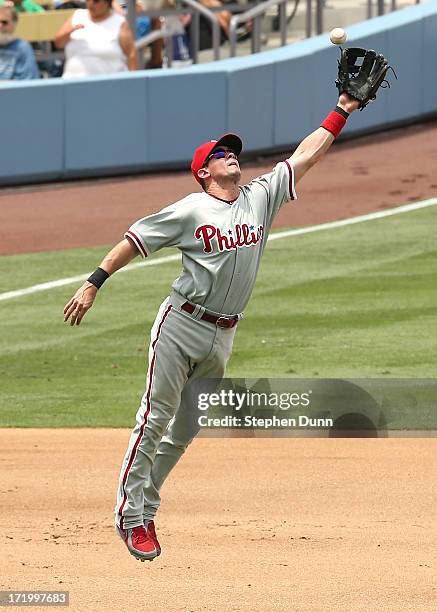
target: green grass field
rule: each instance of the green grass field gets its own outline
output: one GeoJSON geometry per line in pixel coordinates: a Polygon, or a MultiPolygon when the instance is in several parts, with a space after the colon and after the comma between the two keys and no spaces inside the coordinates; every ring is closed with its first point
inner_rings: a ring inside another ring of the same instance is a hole
{"type": "MultiPolygon", "coordinates": [[[[332,230],[277,240],[267,247],[253,296],[236,336],[234,352],[228,367],[227,376],[250,377],[332,377],[347,378],[370,377],[435,377],[437,346],[437,248],[435,238],[437,206],[409,213],[332,230]]],[[[76,289],[75,284],[0,303],[1,333],[0,348],[0,426],[131,426],[145,382],[149,331],[159,305],[165,297],[180,268],[177,262],[117,274],[101,290],[95,305],[80,327],[72,328],[63,323],[62,312],[65,303],[76,289]]],[[[108,247],[5,257],[1,259],[2,292],[94,270],[108,247]]],[[[163,250],[157,257],[171,253],[163,250]]]]}

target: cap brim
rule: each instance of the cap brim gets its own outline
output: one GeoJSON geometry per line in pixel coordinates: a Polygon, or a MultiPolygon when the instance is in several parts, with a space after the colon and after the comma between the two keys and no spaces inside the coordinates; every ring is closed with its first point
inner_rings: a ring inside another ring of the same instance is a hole
{"type": "Polygon", "coordinates": [[[236,156],[240,155],[243,148],[243,143],[241,139],[238,135],[232,133],[228,133],[221,137],[214,145],[214,149],[220,146],[226,146],[238,155],[236,156]]]}

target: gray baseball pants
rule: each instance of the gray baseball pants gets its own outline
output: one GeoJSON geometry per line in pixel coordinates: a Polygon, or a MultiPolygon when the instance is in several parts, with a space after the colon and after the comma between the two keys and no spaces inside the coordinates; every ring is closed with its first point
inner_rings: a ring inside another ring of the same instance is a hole
{"type": "Polygon", "coordinates": [[[226,364],[231,354],[236,328],[224,329],[200,319],[205,309],[199,308],[191,315],[179,309],[186,299],[174,292],[161,305],[152,328],[146,389],[136,416],[136,425],[131,435],[127,451],[121,468],[115,512],[117,525],[124,529],[133,528],[153,519],[160,504],[160,490],[164,481],[199,430],[197,405],[194,398],[190,396],[190,381],[199,378],[223,378],[226,364]]]}

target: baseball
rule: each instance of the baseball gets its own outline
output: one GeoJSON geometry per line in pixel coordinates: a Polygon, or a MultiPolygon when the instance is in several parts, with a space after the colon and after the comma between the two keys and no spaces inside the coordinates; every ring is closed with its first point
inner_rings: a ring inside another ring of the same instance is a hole
{"type": "Polygon", "coordinates": [[[334,28],[330,33],[330,39],[332,43],[338,45],[343,44],[346,42],[347,38],[347,34],[345,30],[341,28],[334,28]]]}

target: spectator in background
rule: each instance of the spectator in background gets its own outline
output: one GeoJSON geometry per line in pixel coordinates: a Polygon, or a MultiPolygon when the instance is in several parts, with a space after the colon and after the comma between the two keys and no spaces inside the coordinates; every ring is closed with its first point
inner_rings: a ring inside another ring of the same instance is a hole
{"type": "Polygon", "coordinates": [[[54,0],[53,4],[56,11],[57,10],[64,10],[71,9],[86,8],[86,1],[84,0],[54,0]]]}
{"type": "MultiPolygon", "coordinates": [[[[44,8],[37,3],[33,0],[12,0],[12,2],[15,6],[17,13],[39,13],[44,12],[44,8]]],[[[4,1],[5,0],[0,0],[0,6],[10,3],[10,0],[4,1]]]]}
{"type": "MultiPolygon", "coordinates": [[[[197,0],[204,6],[210,9],[223,8],[224,10],[215,12],[220,28],[220,46],[229,39],[229,33],[232,14],[229,10],[226,10],[226,4],[232,3],[232,0],[197,0]]],[[[212,27],[211,22],[202,15],[200,15],[199,24],[199,51],[212,48],[212,27]]],[[[248,22],[237,30],[237,42],[242,42],[251,36],[252,26],[252,22],[248,22]]],[[[189,39],[191,34],[190,28],[191,20],[191,16],[188,16],[184,22],[186,32],[189,39]]]]}
{"type": "Polygon", "coordinates": [[[12,2],[9,3],[0,6],[0,80],[15,80],[36,79],[40,77],[33,50],[29,43],[19,38],[14,34],[18,19],[18,15],[12,2]]]}
{"type": "Polygon", "coordinates": [[[124,17],[113,10],[111,0],[87,0],[87,8],[76,10],[60,29],[55,38],[55,44],[57,48],[65,48],[65,64],[63,78],[71,78],[94,75],[108,74],[137,69],[137,58],[133,35],[124,17]]]}
{"type": "MultiPolygon", "coordinates": [[[[145,0],[145,5],[143,0],[136,0],[136,14],[137,12],[135,39],[138,40],[147,35],[153,30],[161,30],[161,17],[151,17],[140,14],[146,11],[147,4],[147,10],[159,10],[162,6],[162,0],[145,0]]],[[[146,68],[161,68],[163,63],[163,39],[158,39],[150,44],[151,53],[151,57],[147,64],[146,68]]],[[[119,5],[117,0],[113,0],[113,7],[115,11],[122,15],[127,15],[127,2],[123,1],[119,5]]]]}
{"type": "MultiPolygon", "coordinates": [[[[212,27],[210,21],[200,14],[199,21],[199,51],[212,48],[212,27]]],[[[216,13],[220,28],[220,46],[228,39],[230,20],[232,16],[229,11],[221,11],[216,13]]],[[[190,28],[192,19],[191,15],[187,15],[183,17],[183,23],[188,40],[190,45],[192,45],[190,28]]],[[[219,0],[200,0],[198,2],[208,8],[213,8],[220,7],[224,4],[219,0]]]]}
{"type": "MultiPolygon", "coordinates": [[[[151,53],[150,59],[146,66],[147,69],[154,69],[161,68],[163,63],[163,56],[164,42],[162,38],[155,41],[150,45],[151,53]]],[[[144,0],[144,3],[140,0],[140,4],[143,4],[142,8],[137,2],[137,11],[142,10],[148,11],[159,10],[165,6],[171,6],[173,0],[144,0]]],[[[150,17],[151,21],[151,30],[153,31],[160,30],[162,26],[161,17],[158,16],[150,17]]]]}
{"type": "MultiPolygon", "coordinates": [[[[136,30],[135,35],[136,41],[143,37],[147,35],[151,32],[152,28],[152,19],[145,15],[139,15],[136,19],[136,30]]],[[[137,14],[145,11],[144,3],[140,0],[136,0],[136,10],[137,14]]],[[[126,14],[127,16],[127,8],[125,7],[126,14]]]]}

